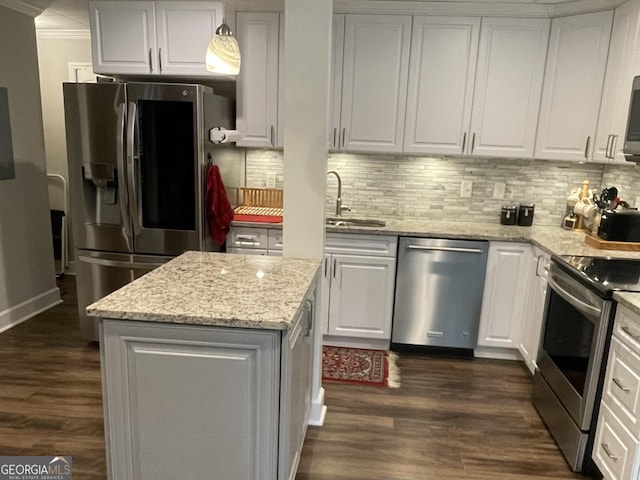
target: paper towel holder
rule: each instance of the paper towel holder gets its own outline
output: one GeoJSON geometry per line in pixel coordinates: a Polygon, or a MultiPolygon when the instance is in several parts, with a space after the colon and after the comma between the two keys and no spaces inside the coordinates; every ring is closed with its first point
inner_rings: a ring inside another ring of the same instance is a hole
{"type": "Polygon", "coordinates": [[[239,130],[229,130],[222,127],[214,127],[209,130],[209,139],[212,143],[216,144],[233,143],[239,140],[241,136],[239,130]]]}

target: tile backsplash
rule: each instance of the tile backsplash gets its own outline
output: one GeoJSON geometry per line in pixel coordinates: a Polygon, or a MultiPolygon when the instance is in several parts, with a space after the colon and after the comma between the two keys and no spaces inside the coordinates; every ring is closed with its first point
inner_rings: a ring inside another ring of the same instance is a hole
{"type": "MultiPolygon", "coordinates": [[[[501,206],[505,204],[535,203],[534,225],[559,225],[565,213],[566,199],[572,187],[581,187],[584,180],[589,180],[591,188],[600,189],[605,186],[616,186],[622,199],[634,205],[636,196],[640,196],[640,167],[623,165],[583,164],[537,160],[466,158],[352,154],[329,154],[327,170],[338,170],[343,182],[342,196],[343,205],[351,207],[351,214],[365,217],[388,216],[414,217],[499,223],[501,206]],[[471,198],[461,198],[461,184],[464,180],[473,182],[471,198]],[[505,184],[504,198],[493,199],[495,184],[505,184]]],[[[283,155],[281,151],[251,149],[246,152],[247,187],[266,187],[267,173],[276,175],[276,186],[281,188],[283,179],[283,155]]],[[[327,177],[327,214],[333,214],[338,183],[335,177],[327,177]]]]}

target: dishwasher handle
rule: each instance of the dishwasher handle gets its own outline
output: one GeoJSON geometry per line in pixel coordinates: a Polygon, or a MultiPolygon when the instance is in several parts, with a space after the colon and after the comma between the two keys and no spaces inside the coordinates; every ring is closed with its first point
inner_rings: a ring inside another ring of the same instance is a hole
{"type": "Polygon", "coordinates": [[[435,251],[465,253],[481,254],[486,253],[481,249],[472,248],[452,247],[446,247],[426,246],[409,244],[405,247],[408,250],[435,251]]]}

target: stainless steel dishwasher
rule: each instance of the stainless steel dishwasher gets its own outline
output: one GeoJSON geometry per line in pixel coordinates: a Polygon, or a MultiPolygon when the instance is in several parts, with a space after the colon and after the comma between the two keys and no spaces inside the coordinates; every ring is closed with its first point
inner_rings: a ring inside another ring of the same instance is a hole
{"type": "Polygon", "coordinates": [[[457,240],[402,237],[399,240],[396,287],[392,334],[392,344],[397,344],[466,349],[472,349],[476,346],[481,308],[488,251],[488,242],[457,240]]]}

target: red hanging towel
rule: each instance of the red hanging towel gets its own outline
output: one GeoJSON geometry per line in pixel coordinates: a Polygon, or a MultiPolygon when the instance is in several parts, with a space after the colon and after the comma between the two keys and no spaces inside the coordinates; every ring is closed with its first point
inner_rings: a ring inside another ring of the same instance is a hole
{"type": "Polygon", "coordinates": [[[224,186],[220,174],[218,165],[210,165],[207,171],[205,202],[206,213],[209,224],[209,232],[212,239],[218,244],[223,244],[229,231],[229,227],[234,217],[234,213],[226,194],[224,186]]]}

